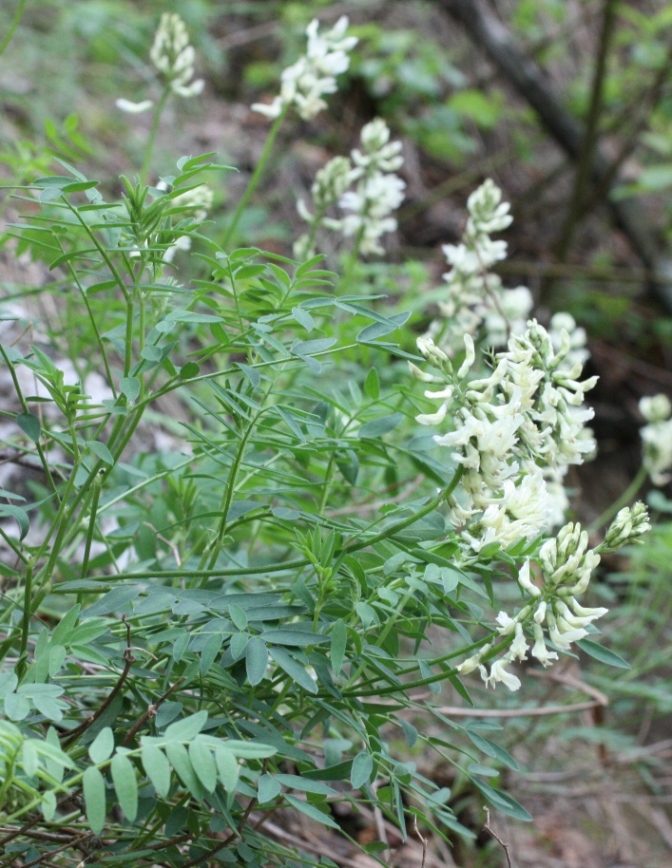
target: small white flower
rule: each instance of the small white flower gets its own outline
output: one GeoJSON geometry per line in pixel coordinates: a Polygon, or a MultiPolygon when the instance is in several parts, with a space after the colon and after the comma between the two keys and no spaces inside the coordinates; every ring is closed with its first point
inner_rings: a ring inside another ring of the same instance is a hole
{"type": "Polygon", "coordinates": [[[558,659],[558,654],[547,649],[544,638],[543,630],[536,622],[533,626],[533,630],[535,641],[531,651],[532,656],[536,658],[545,668],[551,665],[553,661],[558,659]]]}
{"type": "Polygon", "coordinates": [[[505,668],[508,661],[504,659],[500,659],[491,664],[489,676],[485,677],[484,680],[487,686],[495,687],[496,683],[501,682],[511,691],[514,692],[520,689],[521,685],[520,679],[505,668]]]}
{"type": "Polygon", "coordinates": [[[524,634],[522,625],[520,623],[516,623],[515,628],[515,636],[510,648],[507,653],[506,657],[512,660],[516,659],[520,661],[526,660],[528,647],[524,634]]]}
{"type": "Polygon", "coordinates": [[[425,426],[435,426],[440,424],[445,418],[449,404],[448,402],[444,402],[441,406],[438,411],[432,414],[420,414],[415,417],[418,424],[425,426]]]}
{"type": "Polygon", "coordinates": [[[136,103],[122,98],[115,100],[115,104],[120,110],[130,114],[139,114],[147,111],[153,107],[153,100],[146,100],[136,103]]]}
{"type": "Polygon", "coordinates": [[[491,649],[491,643],[487,643],[486,645],[482,646],[478,653],[468,658],[455,668],[459,673],[465,675],[469,674],[479,668],[480,662],[485,654],[491,649]]]}
{"type": "Polygon", "coordinates": [[[541,592],[540,589],[533,584],[530,577],[530,562],[528,558],[521,568],[518,575],[518,583],[526,592],[533,596],[540,596],[541,592]]]}

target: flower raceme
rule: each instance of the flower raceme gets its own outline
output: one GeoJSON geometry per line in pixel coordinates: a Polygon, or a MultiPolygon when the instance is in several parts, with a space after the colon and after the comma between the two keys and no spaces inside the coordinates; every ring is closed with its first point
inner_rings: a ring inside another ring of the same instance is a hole
{"type": "Polygon", "coordinates": [[[443,251],[450,269],[444,276],[447,286],[445,298],[439,302],[440,317],[432,322],[427,336],[432,338],[450,357],[460,351],[464,334],[475,336],[483,328],[486,342],[491,348],[505,345],[509,334],[522,331],[532,307],[532,295],[526,286],[505,291],[498,276],[488,272],[489,268],[506,257],[507,245],[505,241],[493,241],[489,235],[506,229],[511,223],[510,205],[502,200],[502,192],[489,178],[471,194],[467,202],[468,220],[460,245],[443,245],[443,251]]]}
{"type": "Polygon", "coordinates": [[[587,590],[592,572],[600,561],[600,553],[613,551],[625,545],[641,541],[641,535],[650,529],[646,507],[639,502],[632,507],[621,510],[608,530],[603,543],[595,549],[588,548],[588,533],[577,523],[569,523],[560,530],[556,538],[547,540],[540,548],[535,559],[538,563],[538,577],[533,581],[530,558],[524,561],[517,578],[519,587],[526,599],[525,604],[513,618],[501,611],[496,618],[498,626],[491,641],[457,667],[462,675],[478,669],[487,687],[501,682],[513,692],[521,687],[520,679],[506,668],[511,663],[528,659],[528,652],[546,668],[558,659],[558,651],[569,651],[572,644],[589,635],[589,624],[608,613],[606,608],[590,608],[582,606],[576,598],[587,590]],[[491,663],[489,674],[486,667],[495,641],[509,643],[503,656],[491,663]],[[548,650],[544,634],[544,624],[550,640],[557,651],[548,650]],[[533,643],[528,645],[525,628],[532,630],[533,643]]]}
{"type": "Polygon", "coordinates": [[[379,254],[384,252],[380,242],[382,236],[397,229],[397,221],[392,215],[404,199],[405,182],[394,173],[403,163],[401,142],[390,140],[390,132],[384,120],[378,118],[363,127],[360,138],[362,150],[354,149],[350,158],[337,156],[318,172],[311,191],[314,214],[301,199],[296,205],[300,215],[311,227],[310,233],[299,238],[294,249],[295,255],[308,256],[313,254],[312,242],[317,228],[322,226],[341,233],[345,237],[355,237],[357,250],[364,254],[379,254]],[[325,212],[335,204],[346,214],[341,218],[328,217],[325,212]]]}
{"type": "Polygon", "coordinates": [[[454,449],[453,457],[463,468],[460,495],[451,498],[453,517],[461,531],[461,538],[474,552],[495,541],[505,547],[523,538],[531,541],[550,526],[555,511],[547,482],[562,479],[570,465],[582,463],[586,454],[594,450],[595,444],[585,424],[594,414],[583,403],[585,392],[594,386],[596,378],[580,381],[580,362],[568,370],[565,364],[571,346],[567,332],[559,350],[555,351],[548,333],[539,323],[531,319],[524,334],[510,337],[507,350],[494,355],[494,367],[488,377],[470,380],[468,375],[475,361],[475,347],[472,337],[465,335],[465,360],[456,373],[448,356],[427,337],[418,339],[418,349],[443,376],[431,375],[442,383],[443,389],[425,391],[426,397],[442,402],[437,412],[418,416],[417,420],[421,425],[440,426],[450,412],[452,430],[433,437],[438,444],[454,449]]]}
{"type": "Polygon", "coordinates": [[[164,13],[161,18],[150,53],[151,60],[169,85],[171,90],[183,98],[201,94],[205,82],[201,79],[193,80],[195,56],[194,48],[190,44],[185,24],[177,13],[164,13]]]}
{"type": "Polygon", "coordinates": [[[348,53],[359,42],[356,37],[346,35],[349,21],[347,17],[343,15],[332,29],[324,33],[319,33],[319,22],[315,18],[308,26],[306,32],[308,41],[306,54],[282,72],[280,93],[270,104],[258,103],[252,105],[252,109],[270,118],[278,118],[287,108],[294,107],[302,119],[310,120],[327,106],[322,96],[333,93],[337,90],[336,76],[348,70],[350,61],[348,53]]]}
{"type": "MultiPolygon", "coordinates": [[[[195,52],[189,41],[189,37],[184,22],[177,13],[164,13],[161,18],[150,53],[150,57],[154,65],[166,82],[171,91],[185,98],[197,95],[202,92],[204,84],[202,79],[192,80],[194,73],[195,52]]],[[[140,114],[152,108],[154,104],[152,100],[136,102],[121,98],[116,100],[116,105],[120,110],[130,114],[140,114]]]]}

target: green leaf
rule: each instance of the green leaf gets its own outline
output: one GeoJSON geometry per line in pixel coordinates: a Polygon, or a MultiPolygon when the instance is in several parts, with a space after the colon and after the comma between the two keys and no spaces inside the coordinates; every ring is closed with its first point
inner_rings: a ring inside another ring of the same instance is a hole
{"type": "Polygon", "coordinates": [[[248,619],[244,609],[240,605],[233,603],[229,604],[229,615],[235,627],[240,631],[245,631],[248,625],[248,619]]]}
{"type": "Polygon", "coordinates": [[[630,669],[630,664],[619,655],[612,651],[591,640],[586,639],[582,639],[576,642],[580,649],[590,656],[599,661],[613,667],[625,669],[630,669]]]}
{"type": "Polygon", "coordinates": [[[50,642],[51,646],[60,645],[66,645],[68,638],[78,619],[81,608],[81,604],[75,604],[62,618],[52,634],[50,642]]]}
{"type": "Polygon", "coordinates": [[[20,507],[10,504],[0,504],[0,516],[6,515],[15,519],[19,527],[20,533],[19,540],[22,541],[26,536],[30,528],[30,522],[28,514],[26,510],[20,507]]]}
{"type": "Polygon", "coordinates": [[[114,736],[111,727],[104,727],[98,734],[88,749],[89,756],[92,762],[97,765],[106,761],[112,754],[114,750],[114,736]]]}
{"type": "Polygon", "coordinates": [[[275,776],[277,781],[289,788],[300,791],[315,794],[327,796],[332,796],[337,795],[337,791],[331,787],[319,781],[312,780],[299,775],[279,773],[275,776]]]}
{"type": "Polygon", "coordinates": [[[331,636],[331,659],[334,675],[338,675],[341,669],[347,644],[347,627],[344,620],[340,619],[333,624],[331,636]]]}
{"type": "Polygon", "coordinates": [[[358,430],[357,435],[360,439],[377,439],[397,427],[404,418],[403,414],[399,413],[395,413],[388,416],[373,420],[365,424],[358,430]]]}
{"type": "Polygon", "coordinates": [[[319,691],[316,682],[308,673],[302,665],[297,661],[286,651],[282,648],[271,648],[271,655],[278,664],[292,679],[297,684],[310,693],[315,694],[319,691]]]}
{"type": "Polygon", "coordinates": [[[380,388],[379,376],[376,368],[371,368],[368,372],[364,382],[364,392],[366,396],[373,400],[377,400],[379,398],[380,388]]]}
{"type": "Polygon", "coordinates": [[[230,739],[232,740],[226,740],[222,743],[224,748],[228,750],[237,757],[243,759],[254,759],[267,758],[277,753],[277,748],[270,745],[254,742],[248,742],[230,739]]]}
{"type": "Polygon", "coordinates": [[[16,422],[21,429],[33,442],[38,443],[41,433],[41,425],[38,417],[29,412],[16,415],[16,422]]]}
{"type": "Polygon", "coordinates": [[[170,765],[163,751],[159,748],[153,745],[145,744],[142,748],[141,755],[143,766],[148,777],[158,794],[163,798],[168,796],[170,788],[171,772],[170,765]]]}
{"type": "Polygon", "coordinates": [[[289,804],[308,817],[328,827],[340,830],[340,827],[330,815],[324,813],[312,804],[301,800],[288,794],[284,797],[289,804]]]}
{"type": "Polygon", "coordinates": [[[290,351],[296,355],[307,356],[324,351],[330,348],[337,342],[337,338],[325,338],[306,341],[296,342],[291,346],[290,351]]]}
{"type": "Polygon", "coordinates": [[[166,321],[189,323],[214,323],[223,321],[222,317],[212,315],[183,309],[177,309],[169,312],[166,316],[166,321]]]}
{"type": "Polygon", "coordinates": [[[297,306],[292,309],[292,314],[295,320],[304,328],[309,332],[313,330],[315,326],[314,320],[311,314],[306,310],[297,306]]]}
{"type": "Polygon", "coordinates": [[[90,828],[94,834],[99,835],[102,831],[105,823],[106,809],[105,781],[101,772],[94,766],[90,766],[85,770],[82,781],[86,815],[90,828]]]}
{"type": "Polygon", "coordinates": [[[42,802],[40,807],[45,820],[47,821],[51,821],[56,813],[57,803],[56,797],[53,791],[46,791],[42,797],[42,802]]]}
{"type": "Polygon", "coordinates": [[[248,679],[251,685],[255,686],[261,682],[265,675],[269,657],[267,645],[259,636],[252,636],[247,644],[246,651],[246,670],[248,679]]]}
{"type": "Polygon", "coordinates": [[[512,797],[508,794],[495,789],[475,778],[471,778],[473,783],[483,794],[491,805],[498,810],[516,819],[526,822],[531,822],[533,819],[529,812],[512,797]]]}
{"type": "Polygon", "coordinates": [[[407,321],[410,315],[410,311],[403,313],[394,315],[388,318],[383,318],[367,326],[359,332],[356,338],[358,342],[374,341],[396,330],[407,321]]]}
{"type": "Polygon", "coordinates": [[[180,368],[179,375],[180,379],[191,379],[198,376],[200,372],[200,366],[196,362],[190,361],[180,368]]]}
{"type": "Polygon", "coordinates": [[[92,441],[87,441],[87,445],[90,450],[95,456],[108,465],[114,465],[114,458],[107,446],[99,441],[96,440],[92,441]]]}
{"type": "Polygon", "coordinates": [[[465,727],[465,732],[474,745],[480,750],[487,755],[498,760],[511,769],[519,772],[520,768],[516,761],[504,748],[472,731],[469,727],[465,727]]]}
{"type": "Polygon", "coordinates": [[[36,747],[36,740],[32,739],[27,739],[23,742],[22,749],[22,763],[25,774],[29,777],[34,777],[38,771],[39,759],[36,747]]]}
{"type": "Polygon", "coordinates": [[[234,793],[238,781],[239,771],[239,766],[235,756],[232,752],[221,745],[218,745],[215,750],[215,759],[218,773],[222,784],[229,793],[234,793]]]}
{"type": "Polygon", "coordinates": [[[258,800],[261,805],[272,801],[278,796],[281,791],[281,786],[274,776],[268,774],[264,774],[259,777],[257,785],[258,789],[258,800]]]}
{"type": "Polygon", "coordinates": [[[194,771],[205,788],[209,792],[214,792],[217,782],[217,769],[213,759],[212,751],[205,745],[201,739],[197,738],[189,744],[189,756],[194,771]]]}
{"type": "Polygon", "coordinates": [[[139,397],[141,386],[140,380],[136,377],[125,377],[120,380],[120,391],[125,395],[129,402],[133,402],[139,397]]]}
{"type": "Polygon", "coordinates": [[[353,761],[350,779],[353,789],[359,789],[370,781],[371,775],[373,771],[373,761],[370,755],[363,751],[356,756],[353,761]]]}
{"type": "Polygon", "coordinates": [[[176,742],[170,742],[166,747],[166,753],[171,764],[184,785],[197,800],[201,800],[205,792],[192,767],[188,752],[183,744],[176,742]]]}
{"type": "Polygon", "coordinates": [[[201,711],[175,722],[169,725],[165,731],[164,738],[171,741],[188,742],[194,738],[200,733],[208,718],[208,713],[205,709],[201,711]]]}
{"type": "Polygon", "coordinates": [[[135,769],[130,759],[124,753],[116,753],[111,762],[111,774],[118,800],[123,813],[129,822],[133,822],[136,818],[138,805],[138,789],[135,769]]]}
{"type": "Polygon", "coordinates": [[[199,670],[202,677],[205,677],[209,671],[216,658],[219,653],[224,640],[223,634],[214,634],[208,638],[205,645],[202,649],[199,670]]]}
{"type": "Polygon", "coordinates": [[[264,641],[273,644],[302,647],[325,643],[330,641],[329,637],[305,631],[283,629],[263,631],[261,637],[264,641]]]}

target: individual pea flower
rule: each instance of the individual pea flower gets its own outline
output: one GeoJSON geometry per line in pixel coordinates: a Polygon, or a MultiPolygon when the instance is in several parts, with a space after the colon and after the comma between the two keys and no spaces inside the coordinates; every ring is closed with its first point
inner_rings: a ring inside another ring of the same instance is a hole
{"type": "Polygon", "coordinates": [[[558,352],[563,345],[563,332],[566,332],[569,340],[569,350],[565,356],[564,365],[570,369],[578,362],[582,365],[589,359],[590,353],[586,347],[587,338],[585,329],[578,327],[574,318],[567,312],[558,312],[552,316],[550,323],[549,334],[554,351],[558,352]]]}
{"type": "Polygon", "coordinates": [[[177,13],[164,13],[161,18],[150,53],[150,58],[173,92],[183,97],[195,96],[202,92],[205,83],[202,79],[192,80],[194,73],[195,52],[189,41],[189,37],[184,22],[177,13]]]}
{"type": "Polygon", "coordinates": [[[306,54],[282,72],[280,93],[270,104],[256,103],[252,105],[251,109],[271,118],[276,119],[288,108],[295,107],[302,119],[310,120],[326,107],[326,102],[322,99],[323,95],[334,93],[337,89],[336,76],[348,70],[350,60],[348,54],[358,42],[357,37],[347,36],[348,18],[343,15],[332,29],[324,33],[319,33],[319,23],[316,18],[309,24],[306,30],[308,41],[306,54]]]}
{"type": "Polygon", "coordinates": [[[140,114],[152,108],[154,104],[152,100],[146,100],[139,102],[135,102],[120,98],[115,101],[116,106],[122,111],[131,114],[140,114]]]}
{"type": "Polygon", "coordinates": [[[672,406],[667,396],[660,394],[655,396],[642,398],[639,403],[640,412],[649,423],[640,430],[640,434],[643,444],[643,465],[655,485],[665,485],[672,477],[667,472],[672,466],[672,420],[669,416],[672,412],[672,406]]]}
{"type": "Polygon", "coordinates": [[[602,553],[614,552],[623,546],[642,542],[641,536],[651,529],[647,507],[639,500],[631,507],[624,507],[618,513],[607,531],[604,541],[597,549],[602,553]]]}

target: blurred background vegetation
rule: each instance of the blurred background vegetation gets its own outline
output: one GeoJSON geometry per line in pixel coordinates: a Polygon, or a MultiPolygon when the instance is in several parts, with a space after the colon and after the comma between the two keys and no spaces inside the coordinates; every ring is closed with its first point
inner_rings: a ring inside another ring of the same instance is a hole
{"type": "MultiPolygon", "coordinates": [[[[329,110],[310,122],[294,121],[284,127],[272,168],[241,223],[240,236],[266,249],[287,255],[302,225],[286,189],[305,197],[315,173],[331,156],[350,151],[364,123],[382,116],[404,147],[407,194],[385,265],[373,258],[350,275],[359,292],[384,293],[414,315],[414,328],[420,334],[432,317],[444,264],[439,247],[461,237],[465,198],[484,177],[493,177],[511,203],[515,222],[506,235],[510,256],[500,269],[507,285],[528,284],[543,322],[556,310],[568,310],[587,331],[592,356],[587,373],[601,376],[592,398],[600,455],[572,477],[576,517],[590,524],[629,484],[640,464],[638,399],[672,389],[672,6],[664,0],[434,0],[397,0],[210,2],[206,0],[41,0],[27,3],[20,24],[0,63],[0,176],[23,184],[47,173],[55,155],[92,176],[113,177],[141,164],[149,119],[118,112],[115,99],[156,97],[157,86],[147,53],[161,12],[178,11],[188,26],[207,88],[203,98],[173,102],[158,137],[155,165],[168,172],[178,155],[212,152],[239,172],[216,177],[213,239],[224,239],[229,205],[237,201],[263,148],[268,123],[248,106],[276,94],[280,71],[302,51],[304,29],[313,16],[329,22],[346,13],[361,42],[329,110]]],[[[548,695],[577,686],[595,696],[608,691],[611,706],[568,726],[565,718],[517,718],[506,730],[510,743],[521,743],[536,772],[519,781],[520,797],[538,806],[535,831],[506,830],[520,865],[669,865],[672,829],[667,811],[672,800],[672,676],[669,669],[672,538],[670,490],[651,492],[658,527],[632,560],[605,564],[598,593],[613,610],[609,645],[629,658],[632,668],[621,677],[568,673],[563,684],[548,680],[548,695]]],[[[33,263],[14,257],[11,223],[17,217],[11,200],[1,200],[0,293],[9,302],[21,296],[33,263]]],[[[502,851],[486,836],[473,851],[452,854],[463,865],[504,865],[502,851]]],[[[0,3],[0,37],[9,31],[17,2],[0,3]]]]}

